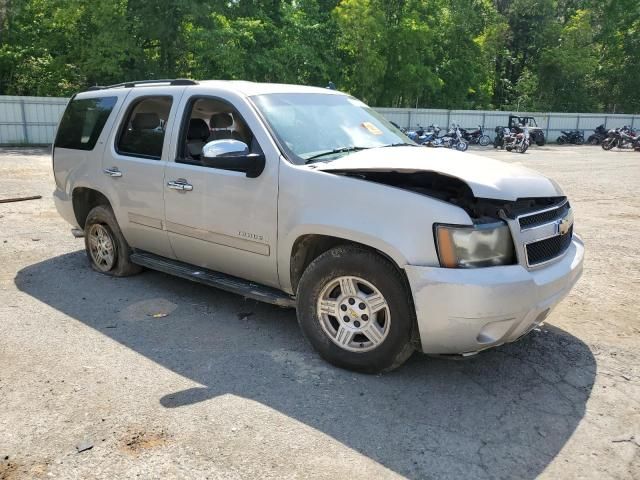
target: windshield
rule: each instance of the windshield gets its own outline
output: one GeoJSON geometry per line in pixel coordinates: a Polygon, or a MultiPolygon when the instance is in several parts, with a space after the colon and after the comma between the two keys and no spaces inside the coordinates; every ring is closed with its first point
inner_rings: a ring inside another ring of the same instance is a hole
{"type": "Polygon", "coordinates": [[[312,93],[290,93],[286,94],[268,94],[251,97],[253,101],[271,127],[283,147],[287,148],[292,161],[299,164],[308,163],[312,161],[328,161],[364,149],[403,144],[414,144],[404,134],[371,108],[355,98],[343,95],[312,93]]]}

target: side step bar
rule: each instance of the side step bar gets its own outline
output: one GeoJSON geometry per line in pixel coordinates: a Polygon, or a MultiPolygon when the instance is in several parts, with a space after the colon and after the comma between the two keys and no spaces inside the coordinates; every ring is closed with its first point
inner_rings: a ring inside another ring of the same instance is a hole
{"type": "Polygon", "coordinates": [[[238,294],[251,299],[289,308],[296,308],[295,298],[274,288],[265,286],[218,272],[201,268],[174,260],[169,259],[145,252],[136,251],[130,255],[130,260],[134,263],[141,266],[166,273],[199,283],[214,287],[228,292],[238,294]]]}

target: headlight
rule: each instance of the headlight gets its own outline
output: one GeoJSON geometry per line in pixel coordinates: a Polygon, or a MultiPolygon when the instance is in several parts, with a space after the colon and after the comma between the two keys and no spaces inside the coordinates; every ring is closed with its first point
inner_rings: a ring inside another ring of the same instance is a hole
{"type": "Polygon", "coordinates": [[[473,268],[512,264],[516,261],[513,240],[508,226],[503,222],[484,224],[479,224],[472,227],[435,224],[436,245],[441,266],[448,268],[473,268]]]}

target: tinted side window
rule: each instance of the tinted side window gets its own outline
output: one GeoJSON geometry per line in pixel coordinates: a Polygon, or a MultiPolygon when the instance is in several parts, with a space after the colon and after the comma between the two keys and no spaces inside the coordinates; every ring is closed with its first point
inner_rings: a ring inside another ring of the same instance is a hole
{"type": "Polygon", "coordinates": [[[72,100],[67,107],[61,120],[54,146],[59,148],[63,148],[85,150],[92,150],[117,101],[117,97],[101,97],[103,98],[84,99],[72,100]]]}
{"type": "Polygon", "coordinates": [[[157,159],[161,158],[163,143],[168,119],[172,103],[172,97],[146,97],[136,103],[131,107],[121,128],[117,148],[118,153],[125,155],[157,159]]]}

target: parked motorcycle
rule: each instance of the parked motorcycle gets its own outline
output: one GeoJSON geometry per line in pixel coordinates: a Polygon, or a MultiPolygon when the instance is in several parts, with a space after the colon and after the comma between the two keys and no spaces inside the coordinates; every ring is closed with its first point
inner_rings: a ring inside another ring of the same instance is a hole
{"type": "Polygon", "coordinates": [[[466,151],[468,148],[468,142],[464,139],[460,130],[459,126],[453,123],[451,127],[444,136],[440,137],[436,137],[430,142],[426,144],[434,147],[439,147],[454,148],[460,151],[466,151]]]}
{"type": "Polygon", "coordinates": [[[470,131],[470,129],[464,129],[460,128],[460,131],[463,137],[468,143],[473,144],[478,144],[482,146],[486,146],[490,144],[491,140],[489,136],[484,133],[484,127],[479,124],[477,129],[470,131]]]}
{"type": "Polygon", "coordinates": [[[573,130],[569,131],[561,130],[562,135],[557,139],[557,144],[562,145],[568,143],[573,144],[580,145],[584,144],[584,132],[579,130],[573,130]]]}
{"type": "Polygon", "coordinates": [[[420,125],[418,123],[418,128],[414,131],[405,129],[401,129],[402,132],[410,139],[419,144],[421,144],[420,139],[420,137],[423,137],[425,132],[424,128],[420,125]]]}
{"type": "Polygon", "coordinates": [[[531,137],[527,126],[521,127],[517,129],[510,129],[506,127],[496,127],[496,137],[494,140],[494,148],[503,148],[509,152],[514,151],[518,153],[525,153],[529,147],[531,142],[531,137]]]}
{"type": "Polygon", "coordinates": [[[620,131],[620,128],[616,128],[614,129],[610,129],[607,133],[607,137],[603,140],[601,145],[604,150],[610,150],[616,146],[620,147],[622,143],[620,131]]]}
{"type": "Polygon", "coordinates": [[[440,129],[437,125],[431,125],[426,129],[418,124],[418,128],[414,131],[409,131],[406,129],[402,129],[402,132],[408,137],[416,143],[420,145],[431,146],[436,146],[431,144],[437,141],[440,129]]]}
{"type": "Polygon", "coordinates": [[[608,131],[603,123],[594,129],[594,133],[588,137],[587,142],[592,145],[600,145],[607,136],[608,131]]]}
{"type": "Polygon", "coordinates": [[[422,144],[426,146],[441,146],[439,145],[434,145],[434,143],[441,143],[442,141],[439,135],[441,130],[439,126],[431,124],[424,133],[422,140],[422,144]]]}
{"type": "Polygon", "coordinates": [[[615,147],[622,149],[626,149],[630,148],[640,152],[640,135],[632,128],[628,126],[623,127],[609,130],[608,133],[607,138],[602,141],[602,148],[605,150],[610,150],[615,147]]]}

